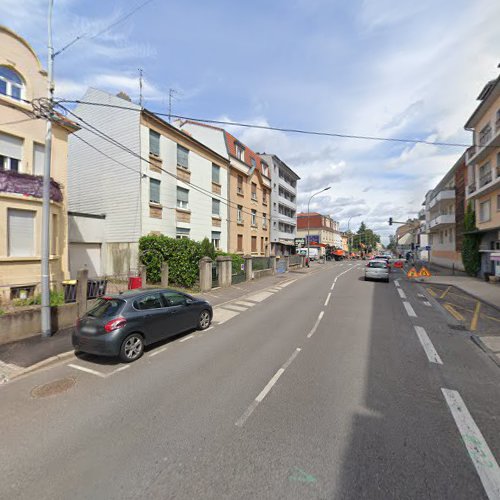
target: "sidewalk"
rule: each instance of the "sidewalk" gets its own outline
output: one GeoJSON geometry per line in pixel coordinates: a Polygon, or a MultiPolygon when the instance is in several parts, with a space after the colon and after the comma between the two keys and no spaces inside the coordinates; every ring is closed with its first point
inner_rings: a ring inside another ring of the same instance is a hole
{"type": "MultiPolygon", "coordinates": [[[[48,338],[43,338],[39,335],[11,343],[0,345],[0,384],[22,374],[73,355],[73,348],[71,342],[71,335],[73,328],[68,328],[60,331],[48,338]]],[[[216,288],[206,293],[196,295],[207,300],[214,307],[236,299],[241,298],[248,294],[272,287],[284,281],[294,280],[323,270],[325,265],[315,263],[309,268],[296,269],[289,272],[241,283],[224,289],[216,288]]]]}
{"type": "Polygon", "coordinates": [[[416,281],[424,283],[434,284],[449,285],[453,286],[459,289],[477,299],[499,310],[500,310],[500,283],[489,283],[477,278],[466,276],[432,276],[428,278],[417,278],[416,281]]]}

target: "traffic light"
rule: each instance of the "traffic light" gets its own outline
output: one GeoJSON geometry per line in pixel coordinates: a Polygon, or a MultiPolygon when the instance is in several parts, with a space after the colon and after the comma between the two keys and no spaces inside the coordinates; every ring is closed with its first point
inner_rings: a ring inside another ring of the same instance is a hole
{"type": "Polygon", "coordinates": [[[389,225],[392,225],[393,223],[393,219],[391,216],[389,219],[389,225]]]}

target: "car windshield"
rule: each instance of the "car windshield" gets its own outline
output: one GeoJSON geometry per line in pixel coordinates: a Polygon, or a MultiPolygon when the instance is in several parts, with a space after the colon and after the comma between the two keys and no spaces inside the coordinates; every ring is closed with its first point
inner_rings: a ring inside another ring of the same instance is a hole
{"type": "Polygon", "coordinates": [[[115,316],[118,313],[125,303],[125,301],[118,299],[113,299],[101,298],[96,300],[96,304],[87,312],[87,316],[98,318],[103,318],[115,316]]]}
{"type": "Polygon", "coordinates": [[[368,263],[368,267],[373,268],[386,268],[387,264],[383,261],[373,261],[368,263]]]}

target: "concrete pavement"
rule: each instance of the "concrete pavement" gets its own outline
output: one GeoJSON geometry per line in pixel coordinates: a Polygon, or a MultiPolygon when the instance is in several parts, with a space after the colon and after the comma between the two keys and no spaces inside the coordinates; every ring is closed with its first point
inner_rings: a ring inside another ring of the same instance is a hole
{"type": "Polygon", "coordinates": [[[131,366],[79,358],[12,382],[0,388],[3,439],[0,460],[0,498],[218,498],[498,498],[500,484],[497,461],[500,454],[498,431],[500,373],[497,366],[460,331],[451,329],[441,309],[426,305],[414,286],[402,280],[388,284],[362,281],[362,263],[327,263],[322,272],[248,298],[237,314],[206,332],[185,336],[156,347],[131,366]],[[51,396],[39,398],[33,388],[58,381],[47,390],[51,396]]]}

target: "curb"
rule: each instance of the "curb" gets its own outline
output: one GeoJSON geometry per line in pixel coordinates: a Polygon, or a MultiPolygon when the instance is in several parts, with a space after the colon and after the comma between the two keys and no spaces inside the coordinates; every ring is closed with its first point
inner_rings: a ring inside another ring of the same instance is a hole
{"type": "Polygon", "coordinates": [[[41,361],[29,366],[15,374],[10,378],[9,377],[8,382],[12,381],[20,377],[28,374],[56,363],[59,361],[63,361],[70,358],[70,357],[74,356],[74,349],[45,359],[41,361]]]}
{"type": "Polygon", "coordinates": [[[489,347],[488,348],[477,334],[470,333],[470,337],[471,341],[485,353],[500,369],[500,360],[489,347]]]}

